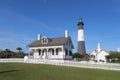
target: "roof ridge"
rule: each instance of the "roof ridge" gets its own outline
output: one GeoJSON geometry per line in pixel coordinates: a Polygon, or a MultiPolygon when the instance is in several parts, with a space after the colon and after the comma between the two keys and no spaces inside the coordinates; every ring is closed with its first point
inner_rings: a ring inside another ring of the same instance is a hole
{"type": "Polygon", "coordinates": [[[50,39],[62,38],[67,38],[65,37],[54,37],[56,38],[52,38],[50,39]]]}

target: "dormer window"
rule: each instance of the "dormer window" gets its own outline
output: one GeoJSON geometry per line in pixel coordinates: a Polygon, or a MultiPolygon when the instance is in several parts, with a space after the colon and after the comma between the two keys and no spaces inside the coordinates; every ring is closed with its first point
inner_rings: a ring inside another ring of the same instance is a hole
{"type": "Polygon", "coordinates": [[[48,38],[45,36],[43,36],[42,39],[42,44],[47,44],[48,42],[48,38]]]}

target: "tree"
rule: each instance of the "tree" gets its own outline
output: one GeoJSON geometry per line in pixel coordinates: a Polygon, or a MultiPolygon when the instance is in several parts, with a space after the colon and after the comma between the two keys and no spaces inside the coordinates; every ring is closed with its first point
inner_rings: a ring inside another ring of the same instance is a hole
{"type": "Polygon", "coordinates": [[[18,50],[18,53],[16,53],[15,57],[20,58],[22,58],[26,55],[23,51],[22,53],[22,49],[23,48],[19,47],[15,49],[18,50]]]}
{"type": "Polygon", "coordinates": [[[107,61],[110,62],[120,63],[120,52],[117,52],[111,51],[110,50],[109,55],[106,56],[107,61]]]}
{"type": "Polygon", "coordinates": [[[27,54],[23,52],[22,53],[22,48],[17,48],[19,49],[15,48],[20,52],[16,52],[9,50],[11,49],[7,49],[0,51],[0,58],[25,58],[23,57],[27,54]]]}
{"type": "Polygon", "coordinates": [[[5,55],[7,59],[10,55],[10,50],[9,49],[5,49],[5,55]]]}
{"type": "Polygon", "coordinates": [[[1,51],[0,54],[0,58],[6,58],[5,53],[5,51],[1,51]]]}
{"type": "Polygon", "coordinates": [[[22,50],[22,48],[21,47],[17,47],[16,50],[20,51],[19,52],[19,54],[22,50]]]}
{"type": "Polygon", "coordinates": [[[13,53],[9,50],[11,49],[6,49],[0,52],[0,58],[10,58],[12,54],[13,53]]]}

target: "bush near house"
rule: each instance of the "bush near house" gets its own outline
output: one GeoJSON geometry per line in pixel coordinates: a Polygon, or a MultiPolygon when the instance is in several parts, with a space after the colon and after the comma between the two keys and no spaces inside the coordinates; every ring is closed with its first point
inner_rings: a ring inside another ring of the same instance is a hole
{"type": "Polygon", "coordinates": [[[79,53],[75,53],[72,55],[73,59],[78,60],[78,61],[85,57],[85,56],[79,53]]]}
{"type": "Polygon", "coordinates": [[[107,61],[110,62],[116,63],[120,63],[120,52],[111,51],[109,52],[110,54],[106,56],[107,61]]]}

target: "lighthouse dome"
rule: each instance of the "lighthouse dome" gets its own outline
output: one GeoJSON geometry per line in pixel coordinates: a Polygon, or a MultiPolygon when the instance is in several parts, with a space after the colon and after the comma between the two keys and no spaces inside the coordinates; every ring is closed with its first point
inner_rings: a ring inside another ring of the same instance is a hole
{"type": "Polygon", "coordinates": [[[82,18],[80,18],[77,25],[79,26],[80,25],[84,25],[82,18]]]}

